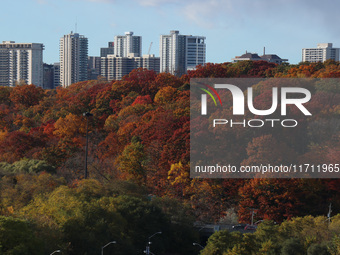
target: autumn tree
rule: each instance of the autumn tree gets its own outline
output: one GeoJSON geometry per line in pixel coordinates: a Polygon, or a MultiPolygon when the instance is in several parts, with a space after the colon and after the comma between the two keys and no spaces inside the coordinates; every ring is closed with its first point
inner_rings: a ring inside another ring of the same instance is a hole
{"type": "Polygon", "coordinates": [[[28,107],[34,106],[40,102],[44,96],[44,90],[41,88],[34,85],[24,85],[20,86],[15,86],[11,92],[9,97],[12,102],[19,106],[28,107]]]}
{"type": "Polygon", "coordinates": [[[133,180],[140,184],[144,184],[146,180],[146,174],[145,163],[147,158],[144,152],[144,146],[137,137],[133,137],[130,144],[125,147],[121,155],[117,158],[117,162],[119,166],[119,170],[125,175],[127,180],[133,180]]]}

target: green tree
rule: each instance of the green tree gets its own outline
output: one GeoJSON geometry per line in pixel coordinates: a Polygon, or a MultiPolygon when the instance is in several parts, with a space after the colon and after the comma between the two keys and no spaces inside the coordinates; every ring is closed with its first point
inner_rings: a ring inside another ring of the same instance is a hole
{"type": "Polygon", "coordinates": [[[113,240],[117,242],[114,248],[115,254],[133,254],[131,250],[133,244],[129,238],[130,237],[124,235],[126,223],[126,220],[118,213],[113,210],[108,210],[109,206],[105,208],[103,205],[104,201],[100,203],[94,201],[90,203],[85,203],[80,207],[81,213],[69,218],[65,223],[62,228],[64,243],[69,243],[67,250],[70,255],[87,254],[98,254],[98,253],[103,245],[113,240]]]}
{"type": "Polygon", "coordinates": [[[0,254],[9,255],[29,255],[42,254],[41,246],[39,241],[34,233],[33,226],[28,222],[24,220],[8,217],[0,216],[0,254]]]}
{"type": "Polygon", "coordinates": [[[242,241],[242,234],[238,232],[236,232],[230,233],[230,232],[226,230],[222,230],[222,231],[215,232],[213,235],[209,237],[206,247],[201,251],[201,255],[222,255],[230,250],[232,250],[234,246],[241,243],[242,241]]]}
{"type": "Polygon", "coordinates": [[[329,251],[331,255],[339,255],[340,253],[340,235],[337,235],[333,237],[329,246],[329,251]]]}
{"type": "Polygon", "coordinates": [[[55,168],[47,163],[46,161],[33,159],[23,159],[10,164],[5,162],[1,162],[0,165],[0,173],[5,174],[11,174],[30,173],[38,173],[43,171],[51,173],[55,173],[55,168]]]}
{"type": "Polygon", "coordinates": [[[304,248],[299,239],[295,238],[290,238],[284,242],[282,246],[281,253],[283,255],[304,255],[305,253],[304,248]]]}
{"type": "Polygon", "coordinates": [[[133,180],[138,183],[141,184],[145,183],[146,173],[145,165],[147,158],[144,152],[144,147],[137,137],[133,137],[131,143],[125,147],[122,153],[117,160],[118,165],[121,172],[125,173],[127,180],[133,180]]]}
{"type": "Polygon", "coordinates": [[[330,255],[329,251],[328,250],[327,245],[323,244],[318,244],[319,243],[315,244],[312,244],[307,250],[307,255],[330,255]]]}

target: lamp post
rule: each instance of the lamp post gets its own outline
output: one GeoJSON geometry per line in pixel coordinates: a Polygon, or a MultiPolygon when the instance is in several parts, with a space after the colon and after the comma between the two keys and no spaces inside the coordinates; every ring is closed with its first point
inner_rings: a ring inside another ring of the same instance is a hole
{"type": "Polygon", "coordinates": [[[202,249],[204,249],[204,247],[198,243],[193,243],[193,246],[198,246],[202,249]]]}
{"type": "Polygon", "coordinates": [[[93,116],[94,115],[89,112],[85,112],[84,114],[83,112],[83,116],[87,117],[86,118],[86,141],[85,158],[85,171],[84,178],[87,179],[88,174],[87,169],[87,165],[88,149],[88,125],[89,117],[93,116]]]}
{"type": "Polygon", "coordinates": [[[101,255],[105,254],[103,252],[104,248],[110,245],[111,244],[116,244],[116,241],[112,241],[103,246],[102,247],[101,251],[101,255]]]}
{"type": "Polygon", "coordinates": [[[61,251],[62,250],[57,250],[53,252],[49,255],[53,255],[55,253],[60,253],[61,251]]]}
{"type": "Polygon", "coordinates": [[[251,226],[255,225],[254,224],[254,214],[256,214],[255,210],[259,210],[255,208],[249,208],[251,211],[251,226]]]}
{"type": "Polygon", "coordinates": [[[155,233],[148,238],[148,243],[147,244],[145,253],[148,255],[152,254],[150,250],[151,241],[150,240],[152,237],[158,234],[162,234],[162,232],[157,232],[155,233]]]}

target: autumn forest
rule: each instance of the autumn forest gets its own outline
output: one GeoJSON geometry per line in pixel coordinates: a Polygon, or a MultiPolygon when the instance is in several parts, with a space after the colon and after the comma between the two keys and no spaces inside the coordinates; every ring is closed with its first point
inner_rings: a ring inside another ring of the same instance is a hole
{"type": "MultiPolygon", "coordinates": [[[[288,78],[340,78],[340,63],[331,61],[316,64],[304,63],[297,65],[278,65],[262,61],[243,61],[238,63],[206,64],[180,77],[165,73],[158,74],[144,69],[136,69],[119,81],[92,80],[76,83],[67,88],[47,90],[31,85],[23,84],[13,87],[0,87],[0,254],[12,255],[27,254],[49,254],[55,250],[61,250],[62,254],[79,255],[101,254],[101,247],[112,240],[117,242],[105,248],[105,254],[143,254],[149,236],[159,231],[163,233],[152,238],[151,251],[156,254],[264,254],[292,254],[289,249],[293,249],[297,254],[340,254],[340,189],[340,179],[210,179],[190,178],[190,78],[267,78],[271,77],[288,78]],[[254,233],[218,231],[207,240],[202,240],[196,224],[228,224],[249,223],[252,215],[249,208],[256,208],[255,220],[265,220],[254,233]],[[85,153],[87,122],[88,120],[88,179],[84,178],[85,153]],[[326,217],[331,203],[333,219],[329,222],[326,217]],[[206,241],[203,251],[192,244],[206,241]],[[83,117],[85,112],[92,113],[90,117],[83,117]]],[[[306,134],[303,144],[288,140],[284,135],[277,140],[267,129],[256,137],[251,137],[241,129],[235,129],[229,139],[238,139],[238,146],[234,147],[230,156],[236,163],[275,162],[277,155],[285,155],[287,161],[320,163],[324,160],[336,164],[340,158],[340,87],[338,83],[331,86],[316,86],[312,88],[314,98],[308,106],[318,110],[317,120],[328,120],[301,130],[297,135],[306,134]]],[[[266,108],[268,91],[257,89],[256,102],[266,108]]]]}

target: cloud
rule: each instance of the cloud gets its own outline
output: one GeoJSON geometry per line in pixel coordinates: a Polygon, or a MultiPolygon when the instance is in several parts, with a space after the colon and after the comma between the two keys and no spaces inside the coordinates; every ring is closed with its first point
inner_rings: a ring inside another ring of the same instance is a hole
{"type": "Polygon", "coordinates": [[[181,11],[186,18],[190,21],[202,27],[210,28],[214,27],[222,13],[225,11],[226,13],[231,7],[229,1],[223,0],[207,0],[206,1],[202,1],[198,4],[194,1],[189,2],[188,4],[181,9],[181,11]]]}
{"type": "Polygon", "coordinates": [[[137,0],[138,3],[143,6],[160,6],[166,4],[179,4],[182,2],[179,0],[137,0]]]}
{"type": "Polygon", "coordinates": [[[101,3],[99,2],[106,3],[113,3],[117,1],[111,0],[88,0],[87,1],[94,2],[98,2],[101,3]]]}
{"type": "Polygon", "coordinates": [[[133,0],[138,4],[145,7],[153,7],[159,10],[169,10],[170,6],[179,16],[184,16],[187,20],[201,26],[208,28],[212,27],[216,21],[223,13],[223,11],[229,11],[232,6],[232,0],[176,0],[133,0]]]}
{"type": "MultiPolygon", "coordinates": [[[[281,27],[289,26],[310,29],[313,27],[329,31],[334,34],[338,33],[340,38],[340,28],[338,25],[340,22],[340,16],[338,12],[340,5],[340,1],[328,0],[324,0],[321,4],[319,0],[71,0],[74,1],[84,1],[100,3],[104,3],[119,4],[123,2],[138,5],[144,8],[155,8],[157,12],[164,13],[171,11],[172,14],[183,17],[194,24],[206,28],[215,28],[236,27],[249,26],[272,27],[276,26],[281,27]]],[[[41,3],[49,2],[53,0],[35,0],[41,3]]]]}
{"type": "Polygon", "coordinates": [[[288,19],[292,18],[297,21],[306,19],[311,21],[316,19],[322,22],[327,21],[332,21],[332,23],[329,22],[328,26],[338,26],[340,19],[338,12],[340,6],[340,2],[332,0],[325,0],[321,3],[317,0],[237,0],[131,0],[136,2],[142,6],[166,8],[170,5],[176,9],[178,13],[184,14],[187,19],[200,25],[210,26],[216,24],[221,19],[225,19],[228,15],[230,18],[253,19],[254,21],[267,18],[268,22],[281,20],[281,22],[289,21],[288,19]]]}

